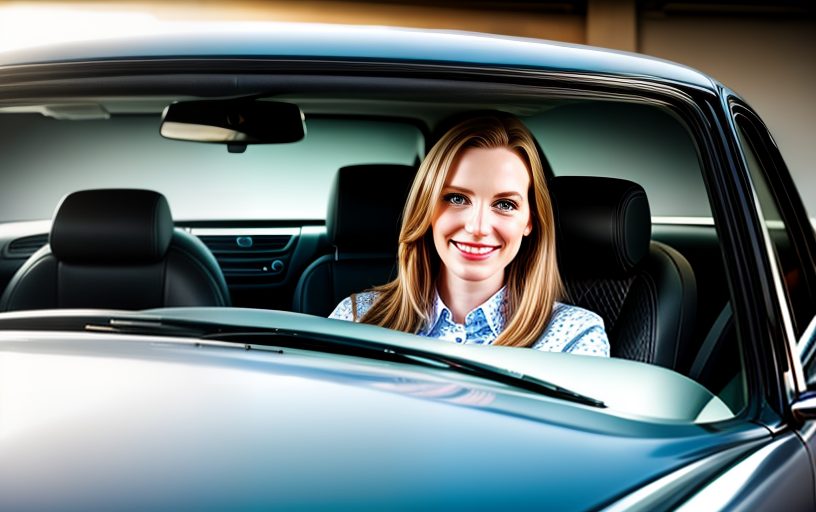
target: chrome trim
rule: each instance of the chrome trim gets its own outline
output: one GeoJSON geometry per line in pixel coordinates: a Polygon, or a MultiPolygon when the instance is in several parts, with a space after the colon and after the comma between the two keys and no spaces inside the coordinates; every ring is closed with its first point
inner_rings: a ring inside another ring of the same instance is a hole
{"type": "Polygon", "coordinates": [[[797,343],[797,347],[800,351],[799,354],[800,360],[802,356],[816,341],[816,315],[814,315],[797,343]]]}
{"type": "Polygon", "coordinates": [[[606,512],[612,512],[638,510],[646,510],[662,502],[662,500],[666,493],[682,486],[692,479],[697,470],[711,463],[711,458],[706,458],[693,463],[650,483],[607,507],[603,509],[606,512]]]}
{"type": "Polygon", "coordinates": [[[746,446],[736,446],[696,461],[664,476],[642,487],[603,509],[606,512],[618,512],[636,510],[651,510],[659,507],[659,505],[664,504],[667,497],[673,495],[687,486],[693,485],[698,478],[698,472],[710,467],[719,467],[726,466],[730,461],[743,455],[746,451],[746,446]]]}
{"type": "Polygon", "coordinates": [[[794,417],[800,421],[804,422],[810,420],[816,419],[816,396],[812,392],[808,392],[791,406],[791,411],[794,417]]]}
{"type": "MultiPolygon", "coordinates": [[[[794,356],[798,354],[795,334],[790,310],[787,301],[781,271],[778,266],[777,258],[771,257],[770,263],[777,302],[781,313],[788,348],[787,353],[789,365],[789,370],[784,373],[788,393],[787,398],[791,400],[806,389],[806,383],[799,358],[794,356]]],[[[766,253],[771,256],[775,253],[768,229],[763,223],[761,227],[766,248],[766,253]]],[[[757,212],[762,215],[761,209],[757,212]]]]}
{"type": "Polygon", "coordinates": [[[739,155],[743,168],[743,176],[749,180],[753,205],[761,221],[759,226],[770,265],[772,276],[773,287],[776,295],[776,301],[780,310],[788,348],[787,353],[789,370],[783,373],[786,390],[786,398],[790,404],[798,395],[806,390],[806,382],[798,355],[795,333],[789,307],[787,303],[781,270],[778,265],[778,258],[774,257],[776,253],[769,231],[770,226],[775,221],[767,221],[760,204],[754,179],[744,153],[750,149],[743,146],[740,130],[736,123],[731,105],[727,105],[729,114],[727,118],[729,127],[732,131],[739,148],[739,155]]]}
{"type": "Polygon", "coordinates": [[[676,509],[677,512],[695,512],[703,510],[727,510],[731,504],[730,500],[737,496],[739,491],[749,485],[768,457],[772,455],[780,443],[772,442],[753,453],[729,469],[724,473],[709,483],[676,509]]]}
{"type": "Polygon", "coordinates": [[[283,235],[295,236],[300,234],[301,228],[190,228],[189,232],[196,236],[240,236],[283,235]]]}
{"type": "MultiPolygon", "coordinates": [[[[653,224],[672,225],[686,225],[711,226],[715,225],[714,219],[710,217],[678,216],[653,216],[651,220],[653,224]]],[[[785,225],[783,221],[779,220],[764,220],[764,224],[770,229],[776,230],[785,229],[785,225]]],[[[809,219],[816,230],[816,218],[809,219]]]]}
{"type": "Polygon", "coordinates": [[[326,234],[327,230],[326,226],[303,226],[301,229],[301,234],[308,235],[317,235],[326,234]]]}
{"type": "Polygon", "coordinates": [[[664,216],[653,216],[651,220],[653,224],[680,225],[688,225],[711,226],[715,225],[713,218],[709,217],[664,216]]]}
{"type": "Polygon", "coordinates": [[[802,335],[797,342],[797,349],[796,358],[801,366],[802,376],[805,381],[805,390],[809,380],[804,369],[804,366],[806,358],[812,358],[815,350],[816,352],[816,315],[814,315],[803,332],[802,335]]]}

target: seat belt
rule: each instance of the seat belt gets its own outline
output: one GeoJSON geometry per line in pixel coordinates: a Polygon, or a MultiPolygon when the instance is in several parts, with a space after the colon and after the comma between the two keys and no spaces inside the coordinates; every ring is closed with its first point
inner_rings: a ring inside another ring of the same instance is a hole
{"type": "Polygon", "coordinates": [[[721,339],[732,317],[732,310],[729,301],[723,309],[715,321],[704,341],[693,363],[689,372],[689,377],[696,381],[698,381],[708,361],[721,339]]]}

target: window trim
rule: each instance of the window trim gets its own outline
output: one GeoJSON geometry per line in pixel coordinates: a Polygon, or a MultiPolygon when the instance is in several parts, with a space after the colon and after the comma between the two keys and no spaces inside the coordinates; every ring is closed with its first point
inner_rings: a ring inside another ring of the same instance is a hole
{"type": "MultiPolygon", "coordinates": [[[[756,148],[743,148],[739,133],[743,132],[748,144],[762,144],[762,149],[768,152],[767,146],[761,139],[766,137],[772,141],[764,125],[748,106],[733,96],[729,96],[732,129],[739,149],[739,162],[743,168],[751,190],[751,201],[757,215],[763,216],[756,185],[745,157],[745,151],[753,151],[760,165],[760,170],[773,197],[787,231],[792,233],[791,240],[797,259],[801,261],[799,249],[803,240],[796,240],[796,230],[801,230],[798,212],[789,210],[791,206],[784,201],[780,201],[780,192],[789,193],[788,187],[778,190],[785,185],[774,180],[768,167],[768,158],[774,159],[774,155],[758,155],[756,148]]],[[[808,389],[803,366],[799,356],[800,339],[796,336],[793,324],[793,312],[789,303],[779,262],[770,256],[776,252],[768,227],[763,221],[758,224],[765,250],[764,258],[771,273],[773,294],[768,297],[773,302],[767,306],[772,306],[781,321],[781,333],[784,339],[780,342],[773,337],[770,341],[775,353],[787,363],[787,368],[782,369],[781,376],[788,405],[808,389]]],[[[813,321],[803,330],[803,337],[808,333],[813,321]]],[[[808,278],[812,276],[805,276],[806,287],[812,292],[808,278]]],[[[771,162],[776,170],[777,162],[771,162]]],[[[807,226],[811,226],[808,218],[807,226]]]]}

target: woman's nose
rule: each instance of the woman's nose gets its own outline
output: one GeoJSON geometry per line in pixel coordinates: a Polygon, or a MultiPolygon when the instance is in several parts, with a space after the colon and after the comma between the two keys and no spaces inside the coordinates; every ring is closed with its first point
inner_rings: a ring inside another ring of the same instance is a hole
{"type": "Polygon", "coordinates": [[[470,234],[477,237],[482,237],[488,235],[490,227],[489,220],[489,212],[486,212],[484,208],[480,206],[477,206],[472,209],[472,214],[465,225],[465,231],[470,234]]]}

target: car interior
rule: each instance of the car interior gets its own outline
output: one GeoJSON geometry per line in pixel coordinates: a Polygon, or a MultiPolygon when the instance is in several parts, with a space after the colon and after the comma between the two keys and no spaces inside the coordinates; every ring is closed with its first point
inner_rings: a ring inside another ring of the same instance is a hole
{"type": "Polygon", "coordinates": [[[173,140],[160,136],[161,112],[172,103],[208,96],[190,84],[182,95],[171,82],[136,96],[111,80],[89,95],[78,85],[75,96],[0,103],[0,132],[6,134],[0,158],[5,187],[0,197],[0,311],[58,308],[146,309],[169,306],[251,307],[327,316],[342,298],[393,279],[402,206],[418,165],[437,132],[453,116],[488,108],[508,111],[522,118],[536,137],[548,171],[557,224],[559,263],[568,294],[564,301],[595,311],[604,319],[614,356],[670,368],[699,382],[721,397],[736,414],[746,403],[742,356],[729,308],[729,290],[717,230],[708,200],[697,141],[681,115],[668,105],[636,96],[610,98],[542,91],[525,85],[427,82],[392,78],[379,81],[291,78],[263,86],[269,98],[298,105],[304,116],[304,140],[278,144],[219,144],[173,140]]]}

